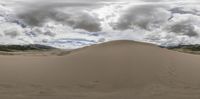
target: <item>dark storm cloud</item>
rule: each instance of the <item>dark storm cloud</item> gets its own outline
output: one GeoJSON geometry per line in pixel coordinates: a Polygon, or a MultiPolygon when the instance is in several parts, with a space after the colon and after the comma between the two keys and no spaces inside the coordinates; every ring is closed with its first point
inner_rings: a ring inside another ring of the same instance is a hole
{"type": "Polygon", "coordinates": [[[138,5],[140,6],[135,6],[131,7],[123,14],[122,14],[117,23],[116,26],[113,27],[120,30],[124,30],[129,29],[136,27],[139,27],[143,29],[148,30],[152,27],[150,26],[158,26],[162,23],[166,21],[170,16],[169,12],[166,11],[162,8],[165,6],[159,5],[138,5]]]}
{"type": "Polygon", "coordinates": [[[194,21],[190,20],[183,20],[185,21],[178,22],[171,26],[170,27],[169,29],[168,27],[169,32],[173,32],[181,35],[185,35],[190,37],[194,37],[199,36],[198,33],[198,31],[196,31],[194,26],[193,23],[196,23],[194,21]]]}
{"type": "Polygon", "coordinates": [[[52,2],[48,3],[41,2],[34,2],[36,3],[31,3],[28,5],[33,6],[35,7],[33,8],[29,8],[28,6],[24,6],[25,10],[19,13],[18,12],[18,17],[24,21],[27,24],[31,26],[43,26],[46,22],[50,21],[54,21],[71,26],[72,28],[83,29],[94,32],[102,30],[101,29],[99,21],[96,16],[89,15],[88,13],[82,11],[85,9],[96,7],[101,5],[94,3],[77,3],[55,2],[57,3],[52,2]]]}

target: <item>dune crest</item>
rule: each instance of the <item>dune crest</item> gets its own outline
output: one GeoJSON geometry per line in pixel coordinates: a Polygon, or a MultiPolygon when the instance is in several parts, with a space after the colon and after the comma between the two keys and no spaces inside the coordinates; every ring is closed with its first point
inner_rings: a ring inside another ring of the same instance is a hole
{"type": "Polygon", "coordinates": [[[113,41],[106,43],[100,44],[76,50],[64,56],[50,56],[46,57],[28,56],[0,56],[0,98],[7,99],[17,99],[21,97],[20,99],[24,99],[36,97],[38,99],[60,99],[64,98],[73,99],[78,97],[78,99],[144,99],[198,99],[200,96],[200,77],[199,79],[200,71],[200,56],[197,56],[163,49],[151,44],[142,43],[130,41],[113,41]]]}

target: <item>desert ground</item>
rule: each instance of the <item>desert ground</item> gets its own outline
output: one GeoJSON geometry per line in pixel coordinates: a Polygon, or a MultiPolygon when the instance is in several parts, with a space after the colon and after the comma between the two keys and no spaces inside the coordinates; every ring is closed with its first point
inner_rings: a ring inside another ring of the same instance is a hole
{"type": "Polygon", "coordinates": [[[200,99],[200,55],[194,55],[170,50],[150,44],[123,40],[125,41],[114,41],[95,45],[75,50],[65,54],[59,55],[52,54],[46,55],[27,55],[20,54],[8,55],[4,54],[0,56],[0,99],[200,99]]]}

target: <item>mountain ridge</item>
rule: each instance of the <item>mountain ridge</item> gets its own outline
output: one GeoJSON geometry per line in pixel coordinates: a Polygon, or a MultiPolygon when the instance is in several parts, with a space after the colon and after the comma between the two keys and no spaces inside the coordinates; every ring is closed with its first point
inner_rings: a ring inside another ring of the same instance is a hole
{"type": "Polygon", "coordinates": [[[49,46],[37,44],[28,44],[26,45],[0,45],[0,51],[10,52],[21,51],[35,51],[33,50],[40,51],[45,51],[49,50],[58,49],[50,46],[49,46]]]}

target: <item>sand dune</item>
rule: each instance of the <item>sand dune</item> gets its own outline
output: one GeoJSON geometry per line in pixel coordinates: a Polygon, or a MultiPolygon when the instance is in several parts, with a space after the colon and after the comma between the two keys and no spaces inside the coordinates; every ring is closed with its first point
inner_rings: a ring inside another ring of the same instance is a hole
{"type": "Polygon", "coordinates": [[[0,99],[199,99],[200,97],[200,56],[182,53],[160,48],[154,45],[130,41],[115,41],[75,50],[68,54],[63,56],[23,56],[19,55],[9,56],[0,56],[0,99]]]}

